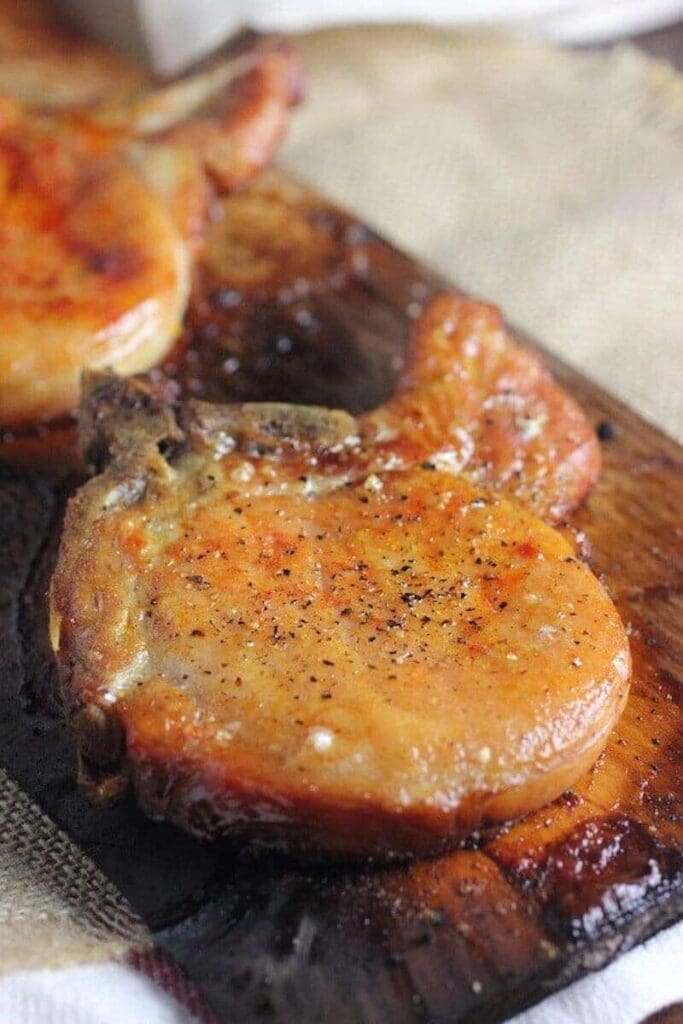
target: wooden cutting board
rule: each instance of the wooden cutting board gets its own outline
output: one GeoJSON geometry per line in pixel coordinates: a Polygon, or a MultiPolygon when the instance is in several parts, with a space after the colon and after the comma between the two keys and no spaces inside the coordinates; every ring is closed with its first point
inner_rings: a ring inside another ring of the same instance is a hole
{"type": "MultiPolygon", "coordinates": [[[[591,565],[606,583],[629,627],[636,670],[628,707],[600,762],[570,793],[522,821],[471,839],[466,848],[435,859],[385,868],[373,865],[325,867],[227,845],[203,845],[167,826],[150,823],[129,803],[106,813],[89,807],[75,785],[72,749],[54,695],[54,672],[46,639],[45,594],[65,500],[79,473],[55,472],[57,437],[4,444],[0,477],[0,760],[10,773],[111,877],[201,989],[220,1020],[384,1024],[501,1020],[610,960],[683,915],[683,877],[681,684],[683,667],[683,450],[574,370],[546,354],[546,361],[599,427],[606,465],[600,482],[570,526],[584,534],[591,565]],[[16,463],[27,456],[50,469],[29,471],[16,463]]],[[[184,390],[215,398],[282,399],[343,406],[356,412],[380,403],[390,392],[412,317],[444,282],[341,212],[280,176],[271,175],[244,196],[228,202],[214,235],[204,276],[183,343],[166,368],[184,390]]]]}

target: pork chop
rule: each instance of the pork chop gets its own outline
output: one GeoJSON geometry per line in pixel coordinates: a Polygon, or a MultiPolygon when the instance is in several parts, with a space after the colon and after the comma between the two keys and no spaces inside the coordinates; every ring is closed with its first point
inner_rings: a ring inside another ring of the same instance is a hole
{"type": "Polygon", "coordinates": [[[78,744],[82,780],[95,799],[112,799],[131,785],[143,810],[203,837],[236,836],[334,855],[387,857],[428,853],[456,843],[474,829],[525,813],[558,796],[595,761],[626,701],[631,661],[625,631],[607,593],[561,535],[530,513],[434,463],[369,468],[359,422],[343,412],[273,404],[214,406],[195,401],[174,409],[156,400],[145,384],[107,379],[94,382],[82,415],[83,442],[91,459],[108,465],[71,499],[51,592],[52,637],[61,676],[65,707],[78,744]]]}
{"type": "Polygon", "coordinates": [[[21,428],[73,414],[78,404],[80,371],[84,368],[112,367],[123,374],[143,371],[156,364],[176,341],[187,304],[191,266],[200,248],[212,191],[228,192],[248,180],[271,158],[284,129],[289,107],[300,98],[301,70],[294,51],[280,40],[266,40],[245,54],[165,86],[114,97],[86,109],[44,110],[24,106],[16,99],[0,98],[0,188],[3,210],[0,226],[0,427],[21,428]]]}

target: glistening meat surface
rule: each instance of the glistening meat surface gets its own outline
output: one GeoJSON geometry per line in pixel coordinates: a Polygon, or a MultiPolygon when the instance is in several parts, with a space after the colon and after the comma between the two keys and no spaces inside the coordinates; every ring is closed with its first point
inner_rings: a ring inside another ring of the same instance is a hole
{"type": "Polygon", "coordinates": [[[143,809],[203,836],[240,835],[338,855],[387,856],[429,852],[457,842],[477,826],[524,813],[557,796],[595,761],[626,700],[630,663],[626,634],[610,599],[561,536],[533,515],[449,472],[419,466],[369,471],[356,420],[340,412],[272,405],[214,407],[194,402],[173,414],[141,387],[106,381],[95,388],[83,427],[91,455],[112,457],[109,467],[72,498],[52,591],[52,626],[67,710],[79,745],[83,778],[93,794],[107,799],[131,784],[143,809]]]}
{"type": "Polygon", "coordinates": [[[394,396],[386,405],[361,418],[361,430],[376,447],[387,465],[433,460],[454,471],[464,472],[475,485],[490,487],[522,503],[543,518],[556,521],[579,505],[599,476],[601,461],[596,435],[576,401],[557,384],[538,356],[515,342],[505,328],[498,310],[494,306],[453,293],[444,293],[433,298],[415,324],[394,396]]]}
{"type": "Polygon", "coordinates": [[[286,126],[289,108],[300,97],[302,72],[296,54],[284,41],[264,40],[247,53],[160,88],[122,95],[119,90],[92,107],[49,111],[24,106],[16,100],[0,96],[0,190],[3,207],[0,240],[0,428],[23,428],[73,414],[78,404],[81,369],[111,367],[124,374],[143,371],[159,363],[179,335],[188,297],[191,266],[201,246],[213,191],[228,192],[245,183],[271,159],[286,126]]]}

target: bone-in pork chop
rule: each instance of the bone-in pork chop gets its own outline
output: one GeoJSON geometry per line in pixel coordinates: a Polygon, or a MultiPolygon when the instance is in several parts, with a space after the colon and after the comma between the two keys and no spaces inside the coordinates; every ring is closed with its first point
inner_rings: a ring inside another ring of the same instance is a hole
{"type": "Polygon", "coordinates": [[[606,592],[561,536],[530,513],[432,462],[370,472],[357,421],[343,412],[279,405],[210,406],[197,401],[173,410],[154,399],[144,385],[105,380],[94,385],[82,419],[89,457],[109,463],[70,502],[51,594],[52,631],[66,707],[78,744],[82,778],[92,795],[107,800],[131,785],[143,810],[205,837],[241,836],[339,855],[388,856],[430,852],[456,842],[477,827],[524,813],[558,796],[595,761],[626,701],[630,664],[626,633],[606,592]]]}
{"type": "Polygon", "coordinates": [[[200,247],[212,191],[228,192],[248,180],[270,160],[286,125],[288,109],[301,95],[301,69],[296,55],[285,42],[267,39],[248,53],[162,87],[122,97],[120,92],[90,108],[50,111],[26,107],[14,99],[0,98],[0,192],[3,214],[0,224],[0,427],[19,428],[69,415],[77,409],[81,369],[111,367],[124,374],[143,371],[156,364],[177,339],[189,293],[190,269],[200,247]]]}

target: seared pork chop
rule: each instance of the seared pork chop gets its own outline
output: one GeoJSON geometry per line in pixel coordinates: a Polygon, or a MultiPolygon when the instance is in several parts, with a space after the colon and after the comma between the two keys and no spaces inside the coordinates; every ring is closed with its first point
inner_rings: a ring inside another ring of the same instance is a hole
{"type": "Polygon", "coordinates": [[[457,842],[477,827],[524,813],[556,797],[593,763],[627,700],[630,659],[625,631],[607,594],[561,536],[530,513],[432,462],[388,466],[381,451],[374,458],[357,420],[342,412],[272,404],[217,407],[194,401],[173,409],[156,400],[144,384],[106,379],[95,383],[83,409],[83,437],[90,459],[109,464],[71,499],[51,594],[51,623],[66,708],[78,744],[82,780],[95,798],[110,799],[131,785],[143,810],[204,837],[239,836],[337,855],[389,856],[431,852],[457,842]]]}
{"type": "Polygon", "coordinates": [[[179,330],[188,295],[190,262],[187,247],[167,208],[132,165],[101,144],[99,137],[79,131],[48,116],[29,115],[10,101],[0,101],[0,160],[3,217],[0,221],[0,426],[23,426],[71,412],[78,403],[79,375],[83,366],[110,366],[122,373],[142,371],[160,359],[179,330]]]}
{"type": "Polygon", "coordinates": [[[77,405],[81,368],[108,366],[126,375],[154,366],[173,344],[179,332],[188,297],[191,264],[201,244],[212,189],[228,192],[247,180],[270,159],[284,130],[288,109],[301,95],[301,69],[292,48],[276,40],[263,42],[246,54],[169,85],[80,110],[43,111],[24,107],[17,100],[0,99],[0,187],[4,214],[0,226],[0,427],[23,427],[69,415],[77,405]]]}

